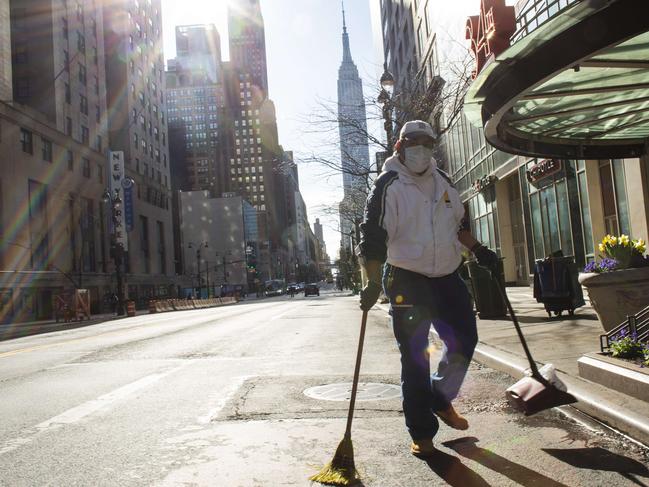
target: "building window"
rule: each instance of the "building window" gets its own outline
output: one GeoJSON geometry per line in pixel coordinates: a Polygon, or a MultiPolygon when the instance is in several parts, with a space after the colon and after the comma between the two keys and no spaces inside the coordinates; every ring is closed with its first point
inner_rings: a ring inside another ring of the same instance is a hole
{"type": "Polygon", "coordinates": [[[79,81],[85,86],[87,83],[87,74],[86,67],[83,65],[79,64],[79,81]]]}
{"type": "Polygon", "coordinates": [[[85,54],[85,36],[79,32],[77,32],[77,47],[79,51],[80,52],[85,54]]]}
{"type": "Polygon", "coordinates": [[[71,94],[70,85],[67,83],[65,83],[65,100],[67,104],[71,104],[71,94]]]}
{"type": "Polygon", "coordinates": [[[140,225],[141,229],[140,236],[140,247],[144,263],[144,273],[150,273],[149,250],[148,218],[146,216],[140,215],[140,225]]]}
{"type": "Polygon", "coordinates": [[[630,231],[630,224],[629,213],[625,180],[624,161],[615,159],[611,161],[600,161],[600,176],[605,225],[606,234],[617,235],[624,234],[629,235],[630,231]]]}
{"type": "Polygon", "coordinates": [[[25,129],[21,129],[20,138],[21,143],[22,151],[26,153],[33,154],[33,142],[32,133],[25,129]]]}
{"type": "Polygon", "coordinates": [[[47,210],[47,186],[39,182],[29,179],[28,182],[28,205],[29,225],[31,249],[31,265],[33,269],[42,270],[47,262],[49,247],[49,240],[47,210]]]}
{"type": "Polygon", "coordinates": [[[88,101],[86,96],[80,95],[80,112],[85,115],[88,115],[88,101]]]}
{"type": "Polygon", "coordinates": [[[82,143],[89,145],[89,129],[85,126],[81,125],[81,135],[82,143]]]}
{"type": "Polygon", "coordinates": [[[95,114],[96,116],[96,122],[99,123],[100,123],[101,117],[101,113],[100,108],[97,104],[96,106],[95,114]]]}
{"type": "Polygon", "coordinates": [[[69,171],[73,171],[74,167],[74,154],[72,150],[67,150],[66,155],[67,153],[67,167],[69,171]]]}
{"type": "Polygon", "coordinates": [[[70,117],[66,117],[65,130],[65,134],[69,136],[72,136],[72,120],[70,117]]]}
{"type": "Polygon", "coordinates": [[[98,180],[100,184],[103,184],[104,180],[104,168],[103,166],[98,164],[97,167],[97,172],[98,180]]]}
{"type": "Polygon", "coordinates": [[[96,135],[95,146],[96,144],[96,149],[98,152],[102,152],[103,147],[102,146],[102,138],[100,135],[96,135]]]}
{"type": "Polygon", "coordinates": [[[87,178],[91,178],[91,173],[90,160],[87,158],[83,157],[82,160],[82,175],[87,178]]]}
{"type": "Polygon", "coordinates": [[[43,160],[48,162],[52,162],[52,142],[49,140],[42,138],[42,158],[43,160]]]}
{"type": "Polygon", "coordinates": [[[69,36],[68,23],[67,19],[63,17],[62,22],[62,27],[63,37],[67,40],[69,36]]]}
{"type": "Polygon", "coordinates": [[[69,52],[66,50],[63,51],[64,63],[64,70],[67,72],[69,72],[70,67],[69,52]]]}
{"type": "Polygon", "coordinates": [[[83,272],[96,272],[95,244],[95,234],[94,225],[95,221],[93,200],[81,197],[81,204],[82,252],[83,272]]]}
{"type": "Polygon", "coordinates": [[[161,274],[166,274],[166,255],[165,240],[164,225],[162,221],[157,221],[158,239],[159,270],[161,274]]]}

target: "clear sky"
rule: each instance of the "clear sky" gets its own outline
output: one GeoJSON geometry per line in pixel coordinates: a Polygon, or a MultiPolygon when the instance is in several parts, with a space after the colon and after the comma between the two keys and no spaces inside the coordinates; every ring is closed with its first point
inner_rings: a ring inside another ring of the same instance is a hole
{"type": "MultiPolygon", "coordinates": [[[[306,203],[311,225],[318,216],[324,227],[324,235],[328,252],[332,258],[336,257],[340,240],[337,230],[338,219],[326,211],[324,207],[335,208],[342,197],[342,175],[331,176],[331,171],[298,161],[322,150],[331,150],[331,142],[337,143],[337,134],[314,134],[314,125],[305,123],[313,113],[322,110],[318,104],[323,101],[335,102],[337,97],[337,74],[342,58],[342,17],[340,1],[334,0],[260,0],[265,23],[270,97],[276,106],[280,142],[286,150],[293,150],[298,163],[301,191],[306,203]]],[[[164,55],[167,60],[175,56],[175,25],[214,23],[219,30],[224,50],[227,54],[227,33],[226,0],[162,0],[163,12],[164,55]]],[[[366,97],[376,86],[381,70],[382,56],[374,43],[369,0],[345,0],[347,25],[353,58],[366,87],[366,97]]]]}

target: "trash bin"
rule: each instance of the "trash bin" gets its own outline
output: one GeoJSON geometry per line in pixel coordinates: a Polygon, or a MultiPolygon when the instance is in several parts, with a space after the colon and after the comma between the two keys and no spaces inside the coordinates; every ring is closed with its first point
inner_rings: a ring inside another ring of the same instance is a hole
{"type": "MultiPolygon", "coordinates": [[[[474,260],[469,260],[464,264],[467,268],[472,290],[472,294],[478,315],[481,319],[488,318],[494,318],[506,316],[506,307],[498,289],[493,280],[492,274],[488,270],[481,266],[474,260]]],[[[504,266],[500,258],[495,278],[499,279],[504,289],[504,266]]]]}
{"type": "Polygon", "coordinates": [[[127,306],[127,316],[131,317],[136,315],[136,312],[135,301],[130,300],[126,302],[127,306]]]}
{"type": "Polygon", "coordinates": [[[561,316],[563,311],[567,311],[572,317],[575,309],[584,305],[583,292],[578,280],[578,269],[572,256],[549,256],[542,260],[536,260],[534,270],[534,296],[538,303],[543,303],[550,318],[554,312],[555,316],[561,316]]]}

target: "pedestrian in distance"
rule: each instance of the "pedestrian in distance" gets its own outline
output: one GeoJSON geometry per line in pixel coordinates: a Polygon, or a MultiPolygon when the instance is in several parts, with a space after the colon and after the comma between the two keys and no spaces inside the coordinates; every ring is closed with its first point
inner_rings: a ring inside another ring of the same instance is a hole
{"type": "Polygon", "coordinates": [[[115,293],[111,293],[110,298],[111,307],[112,311],[113,314],[117,314],[117,310],[118,302],[119,301],[118,297],[115,293]]]}
{"type": "Polygon", "coordinates": [[[403,408],[406,426],[412,439],[411,454],[424,457],[435,453],[433,439],[439,428],[438,418],[453,429],[466,430],[469,422],[453,407],[452,402],[457,396],[466,374],[478,339],[476,322],[467,288],[458,274],[463,246],[471,250],[481,265],[495,271],[499,260],[496,254],[474,238],[467,227],[464,206],[448,175],[438,167],[432,153],[436,136],[428,123],[417,120],[404,123],[392,156],[386,160],[382,172],[376,180],[366,203],[357,253],[369,281],[360,294],[360,307],[366,312],[376,304],[382,289],[389,300],[393,330],[401,356],[401,377],[403,408]],[[431,324],[445,345],[437,371],[431,375],[429,359],[429,334],[431,324]]]}

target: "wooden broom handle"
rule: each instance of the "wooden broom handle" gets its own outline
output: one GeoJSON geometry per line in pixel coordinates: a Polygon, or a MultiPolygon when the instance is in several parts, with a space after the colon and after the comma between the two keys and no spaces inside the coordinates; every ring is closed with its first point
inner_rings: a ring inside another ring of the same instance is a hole
{"type": "Polygon", "coordinates": [[[523,348],[530,365],[531,372],[533,377],[542,382],[546,381],[541,375],[528,347],[525,339],[511,304],[499,279],[492,274],[492,278],[496,283],[501,296],[506,306],[511,317],[523,348]]]}
{"type": "Polygon", "coordinates": [[[366,328],[368,313],[368,311],[364,310],[362,316],[359,341],[358,346],[355,368],[354,372],[350,402],[345,433],[346,438],[351,436],[351,428],[358,385],[364,339],[366,328]]]}

